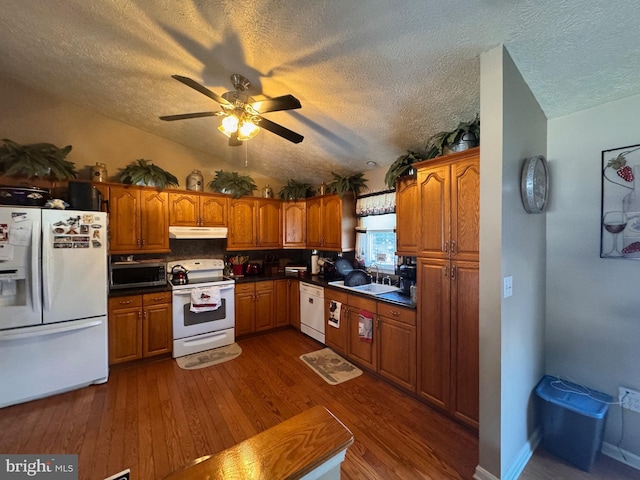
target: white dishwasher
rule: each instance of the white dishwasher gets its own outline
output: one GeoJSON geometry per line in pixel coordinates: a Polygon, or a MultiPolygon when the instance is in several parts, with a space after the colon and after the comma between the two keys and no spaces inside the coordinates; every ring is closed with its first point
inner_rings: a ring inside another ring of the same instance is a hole
{"type": "Polygon", "coordinates": [[[318,341],[324,344],[325,342],[324,294],[324,288],[319,286],[303,282],[300,282],[300,311],[301,331],[318,341]]]}

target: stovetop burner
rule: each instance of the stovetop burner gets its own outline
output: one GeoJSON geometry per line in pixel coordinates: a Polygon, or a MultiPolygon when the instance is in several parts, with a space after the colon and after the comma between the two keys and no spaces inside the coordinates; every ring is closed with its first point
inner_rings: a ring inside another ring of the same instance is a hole
{"type": "Polygon", "coordinates": [[[179,265],[183,267],[187,270],[188,283],[179,285],[171,283],[171,277],[170,282],[173,290],[191,288],[195,286],[206,286],[230,284],[235,283],[234,280],[223,275],[224,267],[224,261],[220,259],[186,259],[184,260],[178,260],[167,263],[167,269],[170,275],[174,266],[179,265]]]}

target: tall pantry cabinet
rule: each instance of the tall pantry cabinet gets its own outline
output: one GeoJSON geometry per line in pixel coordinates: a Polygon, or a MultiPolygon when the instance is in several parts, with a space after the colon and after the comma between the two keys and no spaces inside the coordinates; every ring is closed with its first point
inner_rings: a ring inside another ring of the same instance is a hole
{"type": "Polygon", "coordinates": [[[416,164],[418,171],[417,182],[420,217],[420,233],[417,247],[418,323],[418,394],[427,401],[447,411],[457,419],[474,427],[478,427],[479,365],[479,190],[480,184],[479,147],[416,164]]]}

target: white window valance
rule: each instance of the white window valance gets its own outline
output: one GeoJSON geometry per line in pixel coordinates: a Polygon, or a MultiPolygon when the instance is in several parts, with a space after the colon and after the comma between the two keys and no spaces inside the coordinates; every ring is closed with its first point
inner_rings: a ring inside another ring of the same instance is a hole
{"type": "Polygon", "coordinates": [[[377,192],[364,195],[357,198],[356,203],[356,214],[361,217],[366,216],[387,214],[395,212],[395,202],[396,198],[395,193],[395,189],[391,191],[377,192]]]}

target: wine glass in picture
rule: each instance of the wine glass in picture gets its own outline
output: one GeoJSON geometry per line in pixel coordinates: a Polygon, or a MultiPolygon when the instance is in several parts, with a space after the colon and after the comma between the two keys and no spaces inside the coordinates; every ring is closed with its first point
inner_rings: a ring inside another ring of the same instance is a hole
{"type": "Polygon", "coordinates": [[[609,211],[611,212],[606,212],[603,218],[603,226],[608,232],[612,234],[612,247],[610,251],[604,254],[606,256],[622,256],[622,254],[618,248],[618,236],[625,228],[627,224],[627,217],[625,213],[621,211],[609,211]]]}

